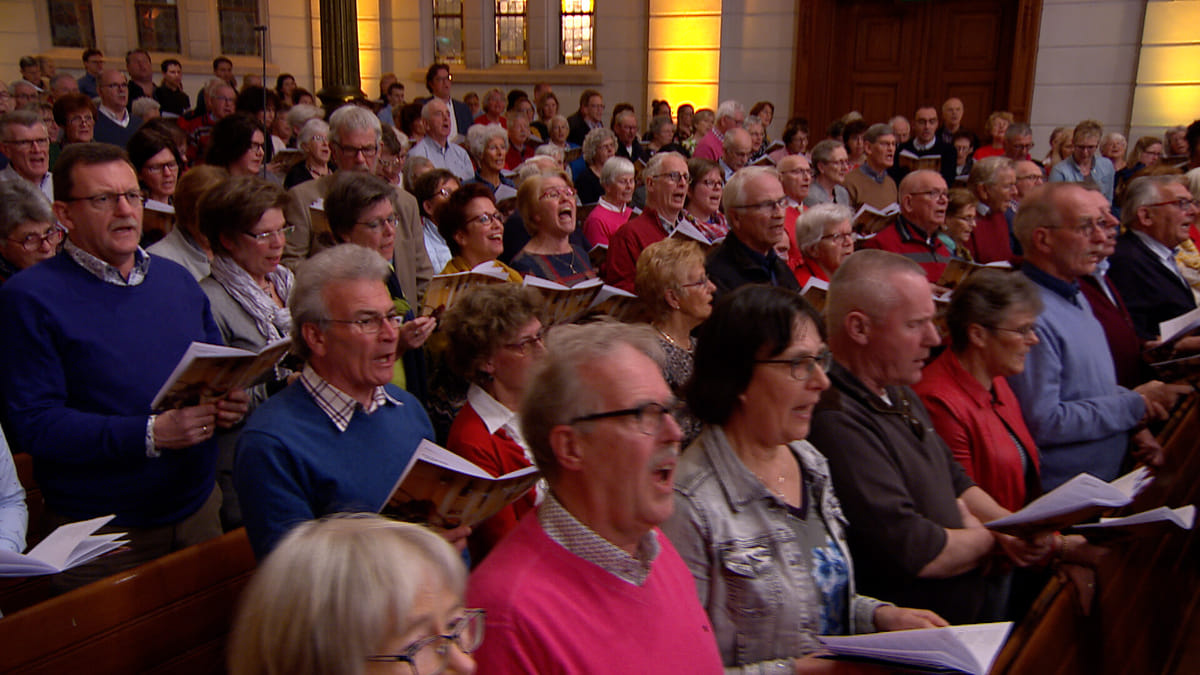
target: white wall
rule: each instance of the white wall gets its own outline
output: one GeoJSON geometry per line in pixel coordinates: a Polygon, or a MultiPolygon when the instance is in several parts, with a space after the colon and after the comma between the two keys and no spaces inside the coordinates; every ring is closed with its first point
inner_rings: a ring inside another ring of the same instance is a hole
{"type": "Polygon", "coordinates": [[[793,46],[796,34],[796,2],[788,0],[745,0],[741,2],[728,1],[723,4],[721,33],[720,100],[735,99],[744,104],[748,111],[757,101],[766,100],[775,104],[775,115],[768,133],[771,138],[778,138],[789,116],[793,93],[792,87],[795,58],[793,46]]]}

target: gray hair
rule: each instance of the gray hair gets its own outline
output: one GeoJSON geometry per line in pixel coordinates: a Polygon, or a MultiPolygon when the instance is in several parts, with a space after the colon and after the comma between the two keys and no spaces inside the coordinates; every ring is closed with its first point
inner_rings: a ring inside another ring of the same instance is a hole
{"type": "Polygon", "coordinates": [[[561,165],[564,161],[565,157],[565,153],[562,147],[549,143],[545,143],[535,148],[534,156],[547,156],[552,158],[561,165]]]}
{"type": "Polygon", "coordinates": [[[322,251],[301,263],[296,270],[292,294],[289,302],[294,333],[301,338],[295,341],[294,348],[298,355],[306,359],[311,355],[311,350],[303,338],[301,327],[305,324],[320,324],[330,318],[324,295],[325,288],[338,281],[377,280],[383,283],[391,272],[389,264],[378,252],[355,244],[341,244],[322,251]]]}
{"type": "Polygon", "coordinates": [[[750,115],[745,118],[742,127],[745,130],[749,131],[752,126],[758,126],[765,131],[765,126],[757,115],[750,115]]]}
{"type": "Polygon", "coordinates": [[[31,83],[23,79],[18,79],[11,83],[10,90],[15,96],[17,88],[28,88],[32,94],[37,95],[37,87],[31,83]]]}
{"type": "Polygon", "coordinates": [[[726,153],[736,149],[736,143],[740,140],[745,140],[747,144],[752,143],[752,139],[746,129],[742,127],[737,127],[728,131],[722,140],[722,148],[726,153]]]}
{"type": "Polygon", "coordinates": [[[675,158],[687,163],[687,159],[677,152],[672,151],[670,152],[660,152],[651,156],[643,170],[643,177],[653,177],[658,175],[662,165],[668,158],[675,158]]]}
{"type": "Polygon", "coordinates": [[[21,108],[7,113],[0,117],[0,141],[7,142],[9,134],[9,128],[14,126],[31,127],[38,125],[44,126],[44,122],[40,114],[33,110],[21,108]]]}
{"type": "Polygon", "coordinates": [[[748,184],[753,180],[763,175],[769,175],[781,182],[779,173],[775,168],[766,166],[747,166],[733,174],[725,185],[721,202],[723,211],[728,215],[737,206],[743,205],[748,184]]]}
{"type": "Polygon", "coordinates": [[[1189,189],[1194,199],[1200,199],[1200,167],[1188,171],[1185,175],[1185,180],[1189,189]]]}
{"type": "Polygon", "coordinates": [[[1005,270],[983,269],[972,274],[955,289],[945,316],[950,338],[950,348],[956,353],[963,353],[969,345],[968,329],[971,324],[994,326],[1003,320],[1008,312],[1026,310],[1038,315],[1043,310],[1043,303],[1037,286],[1023,274],[1005,270]]]}
{"type": "Polygon", "coordinates": [[[1032,235],[1037,228],[1055,228],[1061,226],[1063,222],[1062,215],[1057,206],[1060,193],[1076,189],[1083,189],[1079,184],[1065,182],[1055,182],[1046,184],[1022,200],[1013,225],[1013,233],[1028,256],[1032,250],[1032,235]]]}
{"type": "Polygon", "coordinates": [[[405,189],[410,190],[413,188],[419,174],[423,172],[427,167],[434,168],[433,162],[425,156],[410,153],[407,157],[403,169],[403,182],[405,189]]]}
{"type": "Polygon", "coordinates": [[[673,123],[670,115],[658,115],[653,117],[649,126],[649,129],[652,136],[657,134],[665,125],[673,123]]]}
{"type": "Polygon", "coordinates": [[[894,288],[893,277],[900,274],[914,275],[926,280],[925,272],[916,262],[899,254],[880,250],[866,249],[853,253],[844,260],[830,281],[825,310],[827,327],[831,343],[842,334],[844,319],[851,311],[861,311],[873,318],[881,318],[896,301],[897,294],[894,288]]]}
{"type": "Polygon", "coordinates": [[[233,89],[226,81],[219,78],[213,77],[208,80],[203,90],[204,95],[206,99],[215,96],[216,89],[222,87],[227,87],[233,89]]]}
{"type": "Polygon", "coordinates": [[[476,124],[469,127],[467,135],[467,145],[472,157],[478,161],[482,158],[487,146],[493,138],[504,138],[506,148],[508,144],[507,130],[498,124],[476,124]]]}
{"type": "Polygon", "coordinates": [[[637,124],[637,117],[633,110],[629,109],[620,111],[614,118],[613,123],[614,125],[621,120],[627,117],[632,117],[635,125],[637,124]]]}
{"type": "Polygon", "coordinates": [[[303,145],[310,143],[315,135],[323,135],[328,139],[330,130],[329,125],[323,119],[317,118],[311,118],[306,121],[301,128],[298,135],[298,144],[303,145]]]}
{"type": "Polygon", "coordinates": [[[330,142],[339,144],[343,134],[353,131],[368,130],[373,131],[376,145],[380,144],[382,131],[381,122],[377,116],[366,109],[355,105],[347,105],[335,111],[330,117],[329,121],[330,129],[330,142]]]}
{"type": "Polygon", "coordinates": [[[841,140],[835,139],[826,139],[817,143],[811,150],[812,164],[823,163],[829,163],[832,159],[833,154],[836,149],[845,147],[841,140]]]}
{"type": "Polygon", "coordinates": [[[896,136],[893,128],[890,124],[882,123],[877,123],[870,126],[866,131],[863,136],[864,141],[868,143],[876,143],[880,137],[888,135],[896,136]]]}
{"type": "Polygon", "coordinates": [[[255,675],[268,672],[310,675],[329,673],[363,675],[367,657],[376,654],[390,636],[411,629],[412,613],[420,593],[449,591],[461,598],[467,573],[459,556],[445,540],[422,526],[388,520],[376,514],[339,514],[296,525],[261,564],[242,595],[230,642],[228,668],[233,675],[255,675]]]}
{"type": "Polygon", "coordinates": [[[853,214],[849,208],[841,204],[829,203],[823,203],[808,208],[797,219],[795,225],[795,236],[798,247],[807,255],[809,249],[816,246],[822,239],[827,228],[853,219],[853,214]]]}
{"type": "Polygon", "coordinates": [[[130,104],[131,110],[131,114],[140,118],[144,118],[152,111],[157,111],[161,110],[161,104],[152,98],[144,96],[136,99],[130,104]]]}
{"type": "Polygon", "coordinates": [[[307,104],[296,104],[291,107],[286,115],[286,121],[293,129],[302,128],[311,119],[324,119],[324,111],[320,108],[316,106],[307,104]]]}
{"type": "Polygon", "coordinates": [[[543,174],[547,172],[556,172],[562,170],[558,163],[553,163],[553,158],[543,155],[536,155],[522,162],[515,170],[514,182],[518,187],[524,183],[530,177],[543,174]]]}
{"type": "Polygon", "coordinates": [[[1130,182],[1126,189],[1121,211],[1122,226],[1126,228],[1132,227],[1137,224],[1137,212],[1142,208],[1162,200],[1162,190],[1172,184],[1188,185],[1183,176],[1173,175],[1166,175],[1141,176],[1130,182]]]}
{"type": "Polygon", "coordinates": [[[745,110],[744,105],[735,100],[727,100],[720,103],[715,112],[714,121],[718,122],[724,118],[735,118],[740,113],[744,114],[745,110]]]}
{"type": "Polygon", "coordinates": [[[1019,122],[1012,122],[1009,126],[1005,134],[1004,138],[1011,141],[1023,137],[1033,135],[1032,128],[1027,123],[1019,122]]]}
{"type": "Polygon", "coordinates": [[[582,147],[582,155],[586,163],[590,163],[594,158],[597,149],[601,144],[607,140],[612,140],[615,146],[617,139],[615,133],[609,129],[603,127],[590,130],[585,137],[582,147]]]}
{"type": "Polygon", "coordinates": [[[1004,156],[993,156],[976,161],[969,174],[968,187],[972,189],[981,185],[991,185],[996,182],[998,173],[1004,170],[1015,170],[1015,163],[1010,159],[1004,156]]]}
{"type": "Polygon", "coordinates": [[[627,345],[650,358],[661,367],[665,365],[665,356],[651,328],[644,324],[627,324],[611,321],[602,321],[590,324],[558,326],[549,333],[546,355],[531,374],[521,407],[521,425],[536,464],[548,482],[554,485],[559,477],[560,469],[550,440],[551,432],[557,426],[570,424],[574,418],[597,411],[602,397],[597,386],[611,359],[622,345],[627,345]]]}
{"type": "Polygon", "coordinates": [[[623,157],[615,156],[605,162],[602,168],[600,176],[600,183],[604,186],[614,184],[617,179],[626,176],[631,176],[635,175],[635,168],[633,164],[629,159],[623,157]]]}
{"type": "Polygon", "coordinates": [[[439,103],[449,110],[449,106],[446,105],[445,102],[435,97],[431,97],[422,107],[421,114],[422,119],[429,121],[431,119],[433,114],[433,107],[439,103]]]}
{"type": "Polygon", "coordinates": [[[54,224],[56,220],[50,205],[42,191],[26,180],[0,181],[0,237],[8,237],[16,227],[22,224],[32,222],[54,224]]]}

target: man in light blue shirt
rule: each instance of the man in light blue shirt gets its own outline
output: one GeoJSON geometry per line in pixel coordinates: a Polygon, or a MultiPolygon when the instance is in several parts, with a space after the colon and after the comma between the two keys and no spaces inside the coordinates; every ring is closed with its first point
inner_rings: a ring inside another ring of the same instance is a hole
{"type": "Polygon", "coordinates": [[[25,492],[21,485],[17,476],[11,452],[3,433],[0,428],[0,550],[8,550],[19,553],[23,552],[25,548],[28,515],[25,500],[25,492]]]}
{"type": "Polygon", "coordinates": [[[467,152],[461,147],[449,141],[453,134],[449,109],[445,102],[437,98],[433,98],[424,104],[421,115],[426,124],[427,130],[425,137],[410,150],[410,155],[420,156],[429,159],[435,167],[450,170],[464,183],[474,177],[474,168],[467,152]]]}
{"type": "Polygon", "coordinates": [[[1076,126],[1073,139],[1074,147],[1072,155],[1055,165],[1049,174],[1049,182],[1093,182],[1111,203],[1113,198],[1115,170],[1111,161],[1096,153],[1103,130],[1099,123],[1092,120],[1085,120],[1076,126]]]}

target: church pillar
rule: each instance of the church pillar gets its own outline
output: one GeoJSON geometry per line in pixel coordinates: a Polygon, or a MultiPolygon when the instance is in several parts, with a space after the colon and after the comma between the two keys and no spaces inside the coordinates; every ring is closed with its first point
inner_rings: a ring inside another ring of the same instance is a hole
{"type": "Polygon", "coordinates": [[[329,111],[351,99],[364,96],[360,89],[360,74],[358,50],[357,13],[355,0],[319,0],[320,22],[322,80],[323,88],[317,94],[329,111]]]}

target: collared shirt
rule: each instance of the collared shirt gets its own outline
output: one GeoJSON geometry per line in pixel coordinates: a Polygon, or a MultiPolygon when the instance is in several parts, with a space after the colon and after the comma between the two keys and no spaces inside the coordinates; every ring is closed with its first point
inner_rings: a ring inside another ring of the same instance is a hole
{"type": "Polygon", "coordinates": [[[135,286],[140,284],[145,280],[150,263],[150,256],[140,246],[136,250],[134,256],[134,265],[127,280],[117,268],[83,250],[77,246],[68,238],[64,245],[64,251],[79,265],[102,281],[118,286],[135,286]]]}
{"type": "Polygon", "coordinates": [[[128,110],[124,108],[120,109],[121,117],[117,117],[116,113],[114,113],[106,108],[106,107],[102,105],[98,107],[99,112],[116,124],[124,128],[128,126],[131,120],[131,116],[128,110]]]}
{"type": "Polygon", "coordinates": [[[920,151],[925,151],[933,148],[937,141],[936,135],[928,144],[922,144],[917,138],[913,137],[913,146],[915,150],[920,151]]]}
{"type": "Polygon", "coordinates": [[[352,397],[336,388],[313,370],[311,365],[306,365],[299,378],[306,391],[311,395],[317,405],[330,419],[340,432],[345,432],[355,412],[361,410],[370,415],[384,405],[403,406],[403,402],[391,396],[383,386],[376,386],[373,392],[370,405],[365,407],[352,397]]]}
{"type": "Polygon", "coordinates": [[[1109,258],[1104,258],[1098,262],[1096,267],[1091,274],[1099,283],[1098,285],[1100,289],[1114,306],[1119,304],[1114,296],[1109,284],[1106,282],[1105,277],[1111,264],[1109,258]]]}
{"type": "Polygon", "coordinates": [[[597,205],[600,207],[612,212],[618,213],[622,213],[626,207],[619,207],[609,202],[602,196],[598,200],[597,205]]]}
{"type": "MultiPolygon", "coordinates": [[[[36,185],[51,204],[54,200],[52,174],[48,170],[41,179],[40,184],[36,185]]],[[[0,181],[12,181],[21,180],[30,182],[18,173],[11,163],[0,172],[0,181]]]]}
{"type": "Polygon", "coordinates": [[[859,167],[862,172],[876,183],[882,185],[887,177],[886,170],[877,172],[867,163],[865,162],[859,167]]]}
{"type": "Polygon", "coordinates": [[[1078,307],[1084,306],[1078,296],[1080,292],[1080,287],[1078,281],[1065,281],[1046,272],[1026,261],[1020,269],[1032,280],[1066,299],[1078,307]]]}
{"type": "Polygon", "coordinates": [[[669,237],[672,234],[680,221],[685,220],[684,211],[681,210],[674,220],[667,219],[660,212],[656,212],[657,220],[669,237]]]}
{"type": "Polygon", "coordinates": [[[1182,275],[1175,261],[1175,257],[1178,247],[1170,248],[1142,231],[1138,230],[1132,230],[1134,235],[1139,238],[1154,255],[1159,262],[1174,275],[1182,280],[1187,287],[1187,281],[1182,275]]]}
{"type": "MultiPolygon", "coordinates": [[[[508,438],[522,448],[525,457],[531,466],[536,464],[531,451],[522,433],[518,414],[505,406],[478,385],[470,384],[467,395],[468,401],[485,426],[489,433],[494,435],[499,431],[503,431],[508,438]]],[[[535,504],[540,504],[550,489],[544,478],[540,478],[535,487],[535,504]]]]}
{"type": "Polygon", "coordinates": [[[436,224],[427,217],[422,217],[423,240],[435,274],[440,274],[453,256],[446,242],[440,233],[436,224]]]}
{"type": "Polygon", "coordinates": [[[569,552],[600,567],[606,571],[629,583],[639,586],[644,584],[660,551],[660,545],[654,530],[649,531],[638,541],[637,556],[632,555],[608,541],[577,519],[559,503],[553,493],[548,493],[536,512],[539,522],[547,536],[569,552]]]}
{"type": "Polygon", "coordinates": [[[475,174],[474,168],[465,150],[455,144],[447,142],[440,146],[431,136],[427,135],[411,149],[410,154],[424,157],[430,160],[436,168],[443,168],[452,172],[462,181],[470,181],[475,174]]]}

